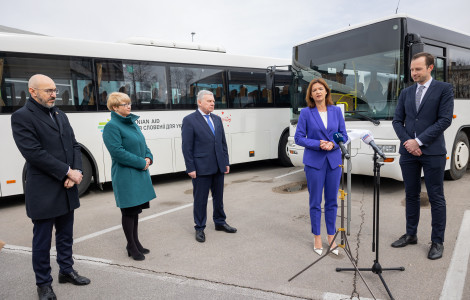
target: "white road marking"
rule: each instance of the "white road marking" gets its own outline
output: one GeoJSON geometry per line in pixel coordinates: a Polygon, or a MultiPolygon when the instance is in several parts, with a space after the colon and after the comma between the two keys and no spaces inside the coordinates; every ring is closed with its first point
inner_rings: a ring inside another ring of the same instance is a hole
{"type": "MultiPolygon", "coordinates": [[[[92,257],[76,255],[73,255],[75,259],[80,260],[80,264],[96,265],[105,268],[113,268],[113,273],[117,276],[124,274],[130,276],[142,277],[178,285],[189,287],[201,288],[227,294],[228,295],[238,295],[253,299],[279,300],[300,299],[306,299],[304,298],[299,298],[295,296],[283,295],[273,291],[266,291],[254,288],[233,285],[231,283],[215,282],[203,279],[188,278],[183,275],[177,275],[161,273],[162,274],[150,274],[146,272],[140,272],[130,268],[133,266],[119,265],[116,267],[112,261],[104,259],[92,257]]],[[[6,253],[14,253],[32,255],[32,248],[10,245],[6,245],[4,249],[6,253]]],[[[340,298],[328,298],[328,300],[338,299],[340,298]]]]}
{"type": "MultiPolygon", "coordinates": [[[[73,254],[73,258],[79,260],[83,260],[89,263],[94,264],[106,264],[108,265],[113,263],[112,260],[105,259],[86,256],[73,254]]],[[[4,248],[5,252],[15,253],[19,253],[28,254],[32,255],[32,248],[28,247],[12,245],[7,244],[4,248]]],[[[57,256],[57,255],[56,251],[51,248],[50,255],[53,256],[57,256]]]]}
{"type": "Polygon", "coordinates": [[[297,170],[286,174],[284,174],[273,178],[276,179],[277,179],[291,175],[301,172],[305,171],[302,169],[297,170]]]}
{"type": "Polygon", "coordinates": [[[465,285],[465,281],[467,273],[467,269],[470,253],[470,210],[466,210],[464,214],[455,246],[442,291],[440,297],[441,300],[448,299],[462,299],[462,296],[465,285]]]}
{"type": "MultiPolygon", "coordinates": [[[[122,225],[117,225],[112,227],[93,233],[92,233],[76,239],[74,239],[74,244],[79,243],[86,240],[108,233],[112,231],[118,230],[122,229],[122,225]]],[[[152,215],[139,219],[139,223],[145,221],[165,215],[171,213],[187,208],[193,206],[193,202],[185,205],[181,206],[162,212],[152,215]]],[[[209,198],[210,202],[211,198],[209,198]]]]}

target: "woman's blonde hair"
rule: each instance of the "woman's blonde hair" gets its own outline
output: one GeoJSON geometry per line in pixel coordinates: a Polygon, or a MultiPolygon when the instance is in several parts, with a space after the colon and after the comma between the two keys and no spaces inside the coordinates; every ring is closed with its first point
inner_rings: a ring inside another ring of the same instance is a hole
{"type": "Polygon", "coordinates": [[[331,105],[333,105],[333,103],[331,95],[331,91],[328,85],[324,79],[322,78],[316,78],[311,81],[307,89],[306,96],[306,102],[308,106],[308,107],[312,108],[316,107],[315,101],[314,100],[311,95],[312,93],[313,85],[317,83],[322,84],[327,92],[327,93],[325,97],[325,102],[326,106],[331,105]]]}
{"type": "Polygon", "coordinates": [[[131,101],[128,95],[124,93],[118,92],[113,92],[108,96],[107,105],[107,106],[110,111],[114,111],[114,107],[118,107],[121,104],[128,103],[132,102],[131,101]]]}

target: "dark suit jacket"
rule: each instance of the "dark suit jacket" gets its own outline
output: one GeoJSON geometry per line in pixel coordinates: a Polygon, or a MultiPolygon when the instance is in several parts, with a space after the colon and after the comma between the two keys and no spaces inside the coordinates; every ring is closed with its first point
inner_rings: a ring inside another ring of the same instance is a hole
{"type": "Polygon", "coordinates": [[[225,134],[221,118],[211,113],[210,115],[213,121],[215,130],[215,136],[212,132],[207,122],[198,110],[185,117],[182,123],[182,150],[185,161],[187,174],[196,170],[196,175],[210,175],[218,172],[225,173],[227,165],[229,167],[229,159],[225,134]]]}
{"type": "Polygon", "coordinates": [[[418,111],[416,109],[415,99],[417,83],[403,90],[400,95],[392,124],[397,135],[401,142],[399,154],[406,154],[408,153],[403,144],[406,140],[418,138],[424,145],[420,147],[423,154],[428,155],[446,155],[446,150],[443,132],[451,125],[453,112],[454,101],[452,86],[448,83],[438,81],[433,79],[421,102],[418,111]]]}
{"type": "Polygon", "coordinates": [[[341,151],[338,145],[334,142],[333,137],[334,133],[339,132],[343,135],[344,141],[345,143],[348,139],[344,119],[340,108],[336,106],[330,105],[327,108],[327,129],[324,125],[317,108],[313,108],[307,107],[301,110],[295,134],[295,143],[301,146],[305,147],[303,159],[303,164],[318,169],[320,169],[324,164],[326,159],[332,169],[339,167],[342,163],[341,151]],[[322,150],[320,147],[320,140],[332,141],[335,145],[333,149],[329,151],[322,150]]]}
{"type": "Polygon", "coordinates": [[[47,109],[38,104],[34,99],[30,98],[25,105],[11,116],[11,123],[14,139],[19,150],[26,160],[26,178],[25,195],[27,216],[34,220],[51,218],[63,215],[80,206],[77,185],[67,190],[64,184],[68,168],[81,170],[82,166],[80,147],[76,140],[71,126],[66,115],[56,107],[52,108],[52,112],[55,117],[56,123],[52,120],[47,109]]]}

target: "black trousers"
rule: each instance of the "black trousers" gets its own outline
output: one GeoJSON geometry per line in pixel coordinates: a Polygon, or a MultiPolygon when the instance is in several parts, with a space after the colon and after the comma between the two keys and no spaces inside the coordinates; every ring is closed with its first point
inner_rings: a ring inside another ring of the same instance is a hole
{"type": "Polygon", "coordinates": [[[50,256],[52,233],[54,225],[56,230],[55,236],[56,240],[57,260],[61,273],[68,273],[73,271],[73,260],[72,255],[73,235],[74,211],[73,211],[61,216],[49,219],[37,220],[32,220],[34,225],[33,229],[32,258],[33,268],[36,278],[36,285],[39,286],[50,285],[53,280],[51,275],[50,256]]]}
{"type": "Polygon", "coordinates": [[[209,191],[211,191],[213,200],[213,220],[215,224],[220,225],[225,224],[226,217],[223,206],[223,199],[224,177],[224,173],[217,172],[216,174],[208,175],[198,175],[193,180],[192,178],[194,202],[193,213],[196,231],[206,228],[207,210],[207,206],[209,191]]]}
{"type": "Polygon", "coordinates": [[[444,172],[446,161],[445,155],[430,155],[414,156],[411,154],[403,154],[400,158],[400,164],[405,185],[406,201],[406,231],[408,235],[416,235],[420,216],[421,169],[423,170],[425,183],[428,194],[431,207],[432,227],[431,241],[437,243],[443,243],[446,224],[446,202],[444,196],[443,179],[444,181],[444,172]]]}

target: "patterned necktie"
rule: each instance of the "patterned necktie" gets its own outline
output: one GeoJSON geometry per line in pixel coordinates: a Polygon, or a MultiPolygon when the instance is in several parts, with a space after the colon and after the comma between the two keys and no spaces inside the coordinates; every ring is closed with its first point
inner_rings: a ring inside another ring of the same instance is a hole
{"type": "Polygon", "coordinates": [[[209,118],[211,116],[207,115],[204,115],[204,117],[206,117],[208,124],[214,135],[215,135],[215,130],[212,124],[212,123],[209,118]]]}
{"type": "Polygon", "coordinates": [[[421,101],[421,99],[425,86],[419,86],[418,88],[418,92],[416,93],[416,97],[415,101],[416,105],[416,110],[418,111],[421,101]]]}

